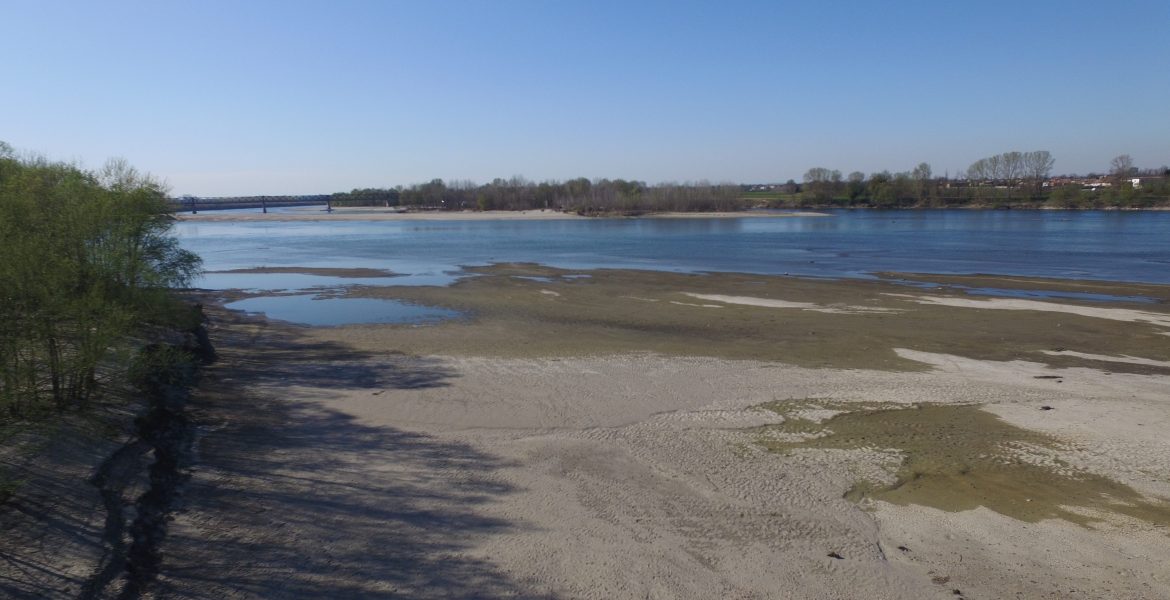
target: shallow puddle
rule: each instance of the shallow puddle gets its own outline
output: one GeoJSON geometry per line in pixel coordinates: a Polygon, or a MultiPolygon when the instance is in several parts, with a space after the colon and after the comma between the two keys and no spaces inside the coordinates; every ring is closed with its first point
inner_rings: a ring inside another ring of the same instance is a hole
{"type": "Polygon", "coordinates": [[[299,324],[315,326],[335,326],[355,324],[423,324],[462,317],[463,313],[452,310],[407,303],[402,301],[366,298],[339,298],[305,294],[294,295],[253,297],[226,304],[226,308],[266,314],[270,318],[299,324]]]}
{"type": "Polygon", "coordinates": [[[1129,487],[1102,476],[1074,469],[1056,457],[1066,446],[1053,437],[1016,427],[973,405],[922,405],[909,408],[885,408],[859,407],[822,401],[772,402],[764,408],[795,417],[765,429],[791,434],[810,434],[818,436],[798,441],[761,440],[762,444],[775,452],[801,448],[896,450],[903,457],[894,485],[884,486],[861,480],[846,495],[853,500],[869,497],[900,505],[917,504],[954,512],[984,506],[996,512],[1030,523],[1055,517],[1083,525],[1097,521],[1083,510],[1115,512],[1159,525],[1170,525],[1170,503],[1151,501],[1129,487]],[[819,409],[852,410],[819,423],[798,417],[802,411],[819,409]]]}
{"type": "Polygon", "coordinates": [[[414,275],[358,278],[293,272],[270,272],[254,273],[232,272],[210,272],[204,274],[193,283],[192,287],[217,290],[235,289],[264,291],[287,290],[304,290],[312,288],[329,288],[353,285],[401,286],[418,285],[448,285],[458,278],[455,274],[442,272],[426,272],[414,275]]]}

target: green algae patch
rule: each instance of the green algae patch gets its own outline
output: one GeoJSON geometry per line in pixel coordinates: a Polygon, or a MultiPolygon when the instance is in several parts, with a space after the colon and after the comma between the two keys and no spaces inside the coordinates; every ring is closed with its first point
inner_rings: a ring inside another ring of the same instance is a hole
{"type": "MultiPolygon", "coordinates": [[[[1073,314],[1027,310],[993,310],[918,302],[920,296],[947,295],[935,289],[926,293],[888,281],[819,279],[726,273],[693,274],[626,270],[566,270],[540,265],[516,263],[466,268],[473,275],[448,286],[359,286],[345,289],[346,297],[374,297],[447,308],[468,314],[472,317],[423,329],[398,325],[392,333],[364,324],[321,333],[322,337],[372,351],[391,346],[406,353],[525,358],[603,355],[647,352],[670,356],[706,356],[737,360],[776,361],[803,367],[925,371],[931,366],[899,355],[898,348],[996,361],[1025,360],[1057,367],[1081,366],[1117,372],[1170,375],[1170,367],[1102,361],[1048,352],[1070,350],[1096,355],[1131,356],[1170,362],[1165,328],[1146,322],[1128,322],[1073,314]]],[[[1164,306],[1143,305],[1142,311],[1170,314],[1164,306]]],[[[1115,308],[1112,304],[1077,302],[1081,305],[1115,308]]],[[[1112,291],[1124,295],[1124,286],[1112,291]]]]}
{"type": "Polygon", "coordinates": [[[889,450],[903,456],[892,486],[859,480],[845,495],[856,502],[867,497],[900,505],[918,504],[952,512],[970,510],[981,506],[1027,523],[1057,518],[1085,526],[1100,520],[1095,513],[1117,513],[1161,526],[1170,526],[1170,503],[1150,500],[1131,488],[1106,477],[1072,468],[1058,458],[1069,446],[1051,436],[1016,427],[975,405],[918,405],[908,408],[868,408],[849,403],[834,404],[812,400],[772,403],[763,407],[791,417],[760,432],[760,444],[773,451],[786,452],[799,448],[889,450]],[[853,411],[838,414],[818,423],[799,417],[812,406],[833,410],[852,405],[853,411]],[[788,434],[805,434],[795,441],[768,438],[768,429],[788,434]]]}

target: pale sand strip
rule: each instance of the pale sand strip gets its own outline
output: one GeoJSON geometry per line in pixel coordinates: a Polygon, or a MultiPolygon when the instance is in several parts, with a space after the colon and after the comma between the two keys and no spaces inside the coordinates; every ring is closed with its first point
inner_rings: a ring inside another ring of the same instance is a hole
{"type": "Polygon", "coordinates": [[[1170,314],[1149,312],[1123,308],[1105,308],[1019,299],[990,299],[984,300],[959,298],[886,293],[886,296],[903,298],[917,303],[969,308],[1000,310],[1023,310],[1065,313],[1089,317],[1130,322],[1146,322],[1163,327],[1170,327],[1170,314]]]}
{"type": "Polygon", "coordinates": [[[1068,356],[1100,361],[1125,363],[1151,366],[1170,367],[1170,361],[1163,361],[1126,355],[1118,356],[1114,356],[1085,353],[1076,351],[1065,350],[1061,351],[1044,351],[1045,354],[1057,356],[1068,356]]]}
{"type": "Polygon", "coordinates": [[[805,310],[824,313],[839,314],[890,313],[901,311],[885,308],[847,305],[841,306],[821,305],[813,303],[787,301],[765,298],[711,294],[702,294],[687,292],[683,292],[684,295],[704,300],[720,302],[730,304],[772,308],[781,308],[805,310]]]}
{"type": "Polygon", "coordinates": [[[677,212],[649,213],[638,218],[670,218],[674,219],[699,218],[780,218],[803,217],[831,217],[833,214],[810,211],[782,212],[777,213],[745,211],[735,211],[731,212],[677,212]]]}

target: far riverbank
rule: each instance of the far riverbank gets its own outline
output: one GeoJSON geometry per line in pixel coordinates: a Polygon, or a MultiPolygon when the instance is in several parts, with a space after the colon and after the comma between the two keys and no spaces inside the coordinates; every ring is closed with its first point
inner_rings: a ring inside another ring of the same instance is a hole
{"type": "Polygon", "coordinates": [[[176,214],[176,218],[182,221],[207,221],[212,222],[235,221],[487,221],[510,220],[577,220],[601,217],[626,218],[670,218],[674,219],[731,218],[773,218],[830,216],[826,213],[805,211],[676,212],[648,213],[636,215],[607,214],[594,216],[588,216],[554,210],[492,211],[405,211],[395,208],[371,207],[337,207],[328,212],[321,207],[301,207],[263,213],[254,208],[244,211],[207,211],[195,214],[187,213],[176,214]]]}

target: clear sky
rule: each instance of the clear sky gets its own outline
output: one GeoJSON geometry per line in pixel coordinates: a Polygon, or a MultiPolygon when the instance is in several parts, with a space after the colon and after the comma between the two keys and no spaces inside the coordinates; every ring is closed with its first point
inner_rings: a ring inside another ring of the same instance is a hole
{"type": "Polygon", "coordinates": [[[120,1],[0,0],[0,138],[18,148],[95,167],[115,155],[168,181],[174,194],[217,195],[320,193],[421,182],[436,178],[482,181],[519,174],[534,180],[602,177],[662,181],[770,182],[797,179],[813,165],[849,171],[907,170],[926,160],[938,175],[963,169],[976,159],[1008,150],[1050,150],[1058,173],[1106,171],[1111,157],[1128,152],[1140,168],[1170,164],[1170,0],[1076,0],[713,2],[485,1],[120,1]]]}

